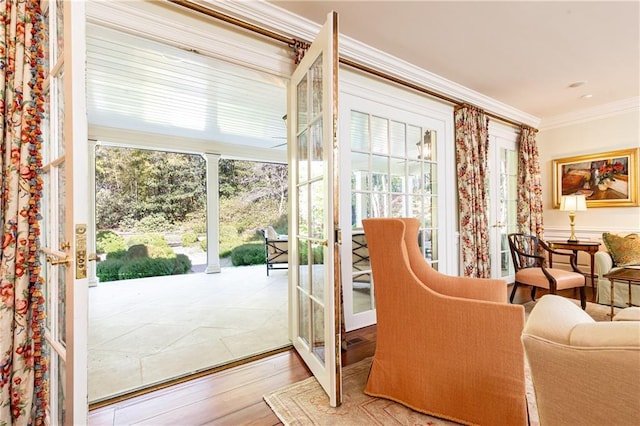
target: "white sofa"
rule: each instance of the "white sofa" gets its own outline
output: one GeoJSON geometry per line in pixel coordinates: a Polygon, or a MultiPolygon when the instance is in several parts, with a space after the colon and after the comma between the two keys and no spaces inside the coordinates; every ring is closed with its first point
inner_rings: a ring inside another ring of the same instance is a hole
{"type": "MultiPolygon", "coordinates": [[[[603,275],[620,268],[613,267],[613,260],[609,252],[601,250],[595,253],[595,272],[597,276],[597,302],[601,304],[610,304],[610,280],[603,275]]],[[[627,307],[629,298],[629,286],[627,281],[618,281],[614,280],[614,305],[618,307],[627,307]]],[[[636,305],[640,305],[640,285],[632,284],[631,289],[632,302],[636,305]]]]}

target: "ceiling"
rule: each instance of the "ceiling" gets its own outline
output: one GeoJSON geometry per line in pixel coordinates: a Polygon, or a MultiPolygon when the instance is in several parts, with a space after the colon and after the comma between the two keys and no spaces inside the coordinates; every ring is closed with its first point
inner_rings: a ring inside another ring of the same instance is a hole
{"type": "MultiPolygon", "coordinates": [[[[301,1],[269,1],[275,5],[307,19],[310,27],[323,23],[329,10],[338,10],[340,33],[533,116],[548,119],[639,97],[640,87],[640,2],[520,2],[345,1],[331,2],[301,1]],[[570,89],[570,84],[582,81],[584,85],[570,89]]],[[[192,49],[174,47],[135,35],[135,31],[119,31],[92,23],[87,24],[87,104],[89,125],[131,130],[268,150],[284,154],[286,150],[286,79],[235,65],[197,53],[192,49]]],[[[137,4],[124,2],[127,7],[137,4]]]]}
{"type": "Polygon", "coordinates": [[[640,96],[640,1],[360,1],[289,1],[271,0],[268,2],[322,25],[331,9],[337,11],[340,33],[487,96],[542,119],[563,115],[640,96]],[[581,87],[569,88],[575,82],[586,82],[581,87]]]}
{"type": "Polygon", "coordinates": [[[87,24],[87,104],[89,125],[219,142],[229,144],[286,150],[286,125],[282,117],[286,112],[286,80],[182,49],[93,24],[87,24]]]}

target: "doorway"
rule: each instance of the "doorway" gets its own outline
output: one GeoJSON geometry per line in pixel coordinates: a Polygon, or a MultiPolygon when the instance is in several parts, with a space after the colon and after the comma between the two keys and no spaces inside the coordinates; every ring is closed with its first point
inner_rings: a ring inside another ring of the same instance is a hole
{"type": "Polygon", "coordinates": [[[286,181],[286,165],[228,160],[220,162],[221,200],[221,256],[221,273],[203,274],[206,263],[205,165],[202,156],[99,145],[96,149],[96,222],[98,238],[97,251],[104,260],[97,265],[98,285],[89,289],[89,356],[88,360],[89,402],[94,406],[137,392],[289,346],[288,327],[287,270],[272,271],[267,277],[265,264],[249,265],[234,258],[235,249],[249,249],[264,254],[264,240],[259,228],[276,223],[283,211],[286,220],[287,192],[275,182],[286,181]],[[191,270],[184,274],[163,275],[166,263],[181,256],[190,259],[191,270]],[[121,274],[113,273],[114,266],[119,266],[121,274]],[[132,278],[145,273],[150,276],[132,278]]]}

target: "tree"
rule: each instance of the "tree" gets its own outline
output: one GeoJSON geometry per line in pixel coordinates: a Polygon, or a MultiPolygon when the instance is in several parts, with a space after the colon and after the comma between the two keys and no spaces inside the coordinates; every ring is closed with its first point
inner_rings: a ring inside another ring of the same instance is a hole
{"type": "MultiPolygon", "coordinates": [[[[204,159],[198,155],[178,154],[159,151],[102,146],[97,146],[96,151],[96,220],[98,229],[121,229],[143,224],[151,226],[178,225],[193,213],[204,213],[206,209],[206,170],[204,159]]],[[[251,230],[277,224],[286,224],[286,217],[288,190],[288,165],[223,159],[219,163],[220,218],[222,223],[233,225],[237,231],[251,230]]]]}
{"type": "Polygon", "coordinates": [[[138,221],[153,214],[162,216],[171,224],[180,223],[189,213],[205,209],[206,197],[206,171],[203,158],[198,155],[181,154],[147,150],[113,147],[97,146],[96,151],[96,220],[98,229],[111,229],[120,228],[123,223],[138,221]]]}

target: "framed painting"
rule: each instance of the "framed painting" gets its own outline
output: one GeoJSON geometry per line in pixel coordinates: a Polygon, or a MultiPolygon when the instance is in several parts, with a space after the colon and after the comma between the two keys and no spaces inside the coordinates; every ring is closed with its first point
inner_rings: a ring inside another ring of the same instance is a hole
{"type": "Polygon", "coordinates": [[[629,149],[577,156],[553,160],[553,208],[559,208],[561,197],[565,195],[584,194],[586,199],[588,208],[601,207],[618,207],[639,206],[638,193],[638,161],[640,148],[629,149]]]}

